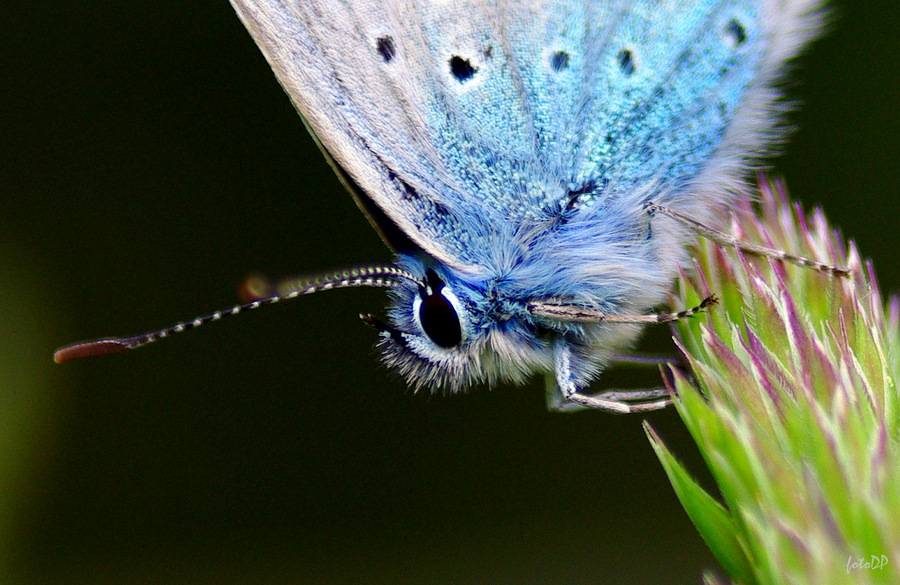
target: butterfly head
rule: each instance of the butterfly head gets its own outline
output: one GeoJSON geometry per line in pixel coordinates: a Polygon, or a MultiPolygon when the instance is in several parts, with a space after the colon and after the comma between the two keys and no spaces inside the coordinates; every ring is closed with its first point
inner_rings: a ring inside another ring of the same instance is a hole
{"type": "Polygon", "coordinates": [[[637,307],[652,306],[659,298],[659,276],[647,278],[648,270],[619,267],[617,277],[596,269],[594,274],[581,272],[576,268],[590,263],[567,265],[544,258],[520,261],[511,270],[482,275],[464,274],[426,256],[401,255],[398,261],[399,268],[416,277],[397,282],[389,291],[388,324],[369,315],[363,320],[380,331],[379,346],[387,366],[398,372],[414,387],[456,391],[484,381],[490,384],[501,381],[521,382],[534,373],[558,371],[557,361],[561,345],[572,353],[579,385],[587,384],[608,360],[609,356],[629,345],[639,332],[637,324],[604,322],[591,316],[583,319],[573,312],[584,307],[613,314],[638,312],[637,307]]]}
{"type": "Polygon", "coordinates": [[[537,361],[549,367],[547,360],[548,343],[539,330],[529,324],[523,304],[511,302],[498,291],[496,281],[492,279],[463,279],[439,263],[406,257],[401,260],[404,269],[418,276],[418,281],[403,280],[390,290],[389,324],[367,315],[362,319],[380,331],[378,346],[388,366],[402,375],[415,388],[427,387],[455,390],[483,381],[492,382],[499,379],[522,380],[533,370],[537,361]]]}

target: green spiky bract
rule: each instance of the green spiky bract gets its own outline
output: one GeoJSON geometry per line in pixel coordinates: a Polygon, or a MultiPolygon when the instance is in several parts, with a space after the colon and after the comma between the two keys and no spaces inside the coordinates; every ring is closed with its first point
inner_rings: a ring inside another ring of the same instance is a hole
{"type": "MultiPolygon", "coordinates": [[[[721,301],[701,317],[677,323],[677,340],[691,371],[673,370],[675,405],[712,474],[719,492],[712,496],[697,484],[648,425],[648,436],[685,510],[730,578],[743,585],[808,584],[900,584],[900,394],[898,390],[898,300],[886,304],[878,288],[871,265],[863,263],[852,244],[846,245],[818,210],[809,216],[789,203],[783,184],[763,179],[759,207],[745,203],[734,215],[731,232],[741,238],[851,269],[849,278],[773,260],[754,257],[704,241],[696,249],[696,270],[682,276],[673,306],[693,306],[712,293],[721,301]]],[[[708,573],[707,582],[720,582],[708,573]]]]}

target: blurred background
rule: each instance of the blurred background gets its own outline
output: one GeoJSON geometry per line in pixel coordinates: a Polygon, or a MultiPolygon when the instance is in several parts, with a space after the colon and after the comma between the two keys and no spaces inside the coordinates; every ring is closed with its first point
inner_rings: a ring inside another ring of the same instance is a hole
{"type": "MultiPolygon", "coordinates": [[[[277,306],[163,342],[126,356],[55,366],[52,350],[74,340],[142,332],[234,304],[237,285],[253,271],[278,276],[388,260],[390,255],[336,180],[226,0],[57,2],[12,0],[5,11],[0,149],[0,580],[4,583],[633,583],[695,583],[715,562],[681,510],[643,434],[640,418],[589,413],[567,416],[546,413],[541,379],[523,387],[480,388],[453,397],[415,395],[380,365],[371,348],[376,334],[358,321],[358,312],[382,313],[385,295],[377,290],[336,291],[277,306]]],[[[803,58],[790,90],[804,105],[792,118],[799,129],[775,165],[807,208],[817,204],[874,261],[884,290],[900,289],[896,219],[900,214],[900,117],[900,40],[898,3],[836,3],[834,29],[803,58]]],[[[703,468],[674,412],[646,416],[700,476],[703,468]]],[[[603,385],[652,384],[653,375],[613,371],[603,385]]],[[[666,329],[650,334],[645,349],[668,351],[666,329]]]]}

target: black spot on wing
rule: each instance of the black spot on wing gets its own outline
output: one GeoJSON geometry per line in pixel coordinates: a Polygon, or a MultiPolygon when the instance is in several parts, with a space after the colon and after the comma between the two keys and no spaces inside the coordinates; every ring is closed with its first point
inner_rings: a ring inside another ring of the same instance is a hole
{"type": "Polygon", "coordinates": [[[568,53],[564,51],[558,51],[553,54],[550,59],[550,65],[554,72],[559,72],[568,68],[569,64],[570,57],[568,53]]]}
{"type": "Polygon", "coordinates": [[[471,79],[477,71],[470,61],[459,56],[452,56],[449,61],[450,71],[454,78],[461,83],[463,83],[471,79]]]}
{"type": "Polygon", "coordinates": [[[383,37],[379,37],[376,42],[376,48],[379,54],[381,55],[385,62],[390,62],[396,54],[394,42],[391,36],[385,36],[383,37]]]}
{"type": "Polygon", "coordinates": [[[726,25],[724,31],[724,36],[726,41],[730,48],[735,49],[739,47],[745,43],[747,39],[747,33],[744,27],[736,18],[732,18],[726,25]]]}
{"type": "Polygon", "coordinates": [[[633,75],[636,70],[636,65],[634,55],[632,51],[628,49],[623,49],[618,52],[617,58],[618,64],[621,71],[624,75],[629,76],[633,75]]]}

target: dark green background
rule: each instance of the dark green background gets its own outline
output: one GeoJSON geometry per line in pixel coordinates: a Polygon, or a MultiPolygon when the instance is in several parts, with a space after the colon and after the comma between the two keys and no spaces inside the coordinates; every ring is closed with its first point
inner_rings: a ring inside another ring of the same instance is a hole
{"type": "MultiPolygon", "coordinates": [[[[0,260],[0,558],[3,582],[108,583],[695,583],[713,560],[680,509],[647,443],[638,417],[547,414],[540,382],[449,397],[414,395],[380,367],[370,348],[375,333],[358,322],[357,312],[381,312],[384,294],[375,290],[339,291],[272,308],[157,344],[127,356],[56,366],[49,359],[55,347],[80,338],[139,332],[233,304],[236,285],[254,270],[283,276],[389,259],[389,254],[338,184],[226,0],[54,2],[17,0],[6,4],[0,53],[2,72],[0,260]]],[[[819,204],[875,263],[884,289],[900,289],[897,249],[900,38],[896,2],[839,4],[833,31],[804,58],[791,91],[806,104],[793,118],[801,128],[775,166],[786,175],[793,194],[808,206],[819,204]]],[[[647,416],[696,471],[703,469],[673,412],[647,416]]],[[[635,381],[611,374],[608,383],[652,383],[652,375],[635,381]]],[[[665,348],[666,331],[656,331],[656,347],[665,348]]]]}

